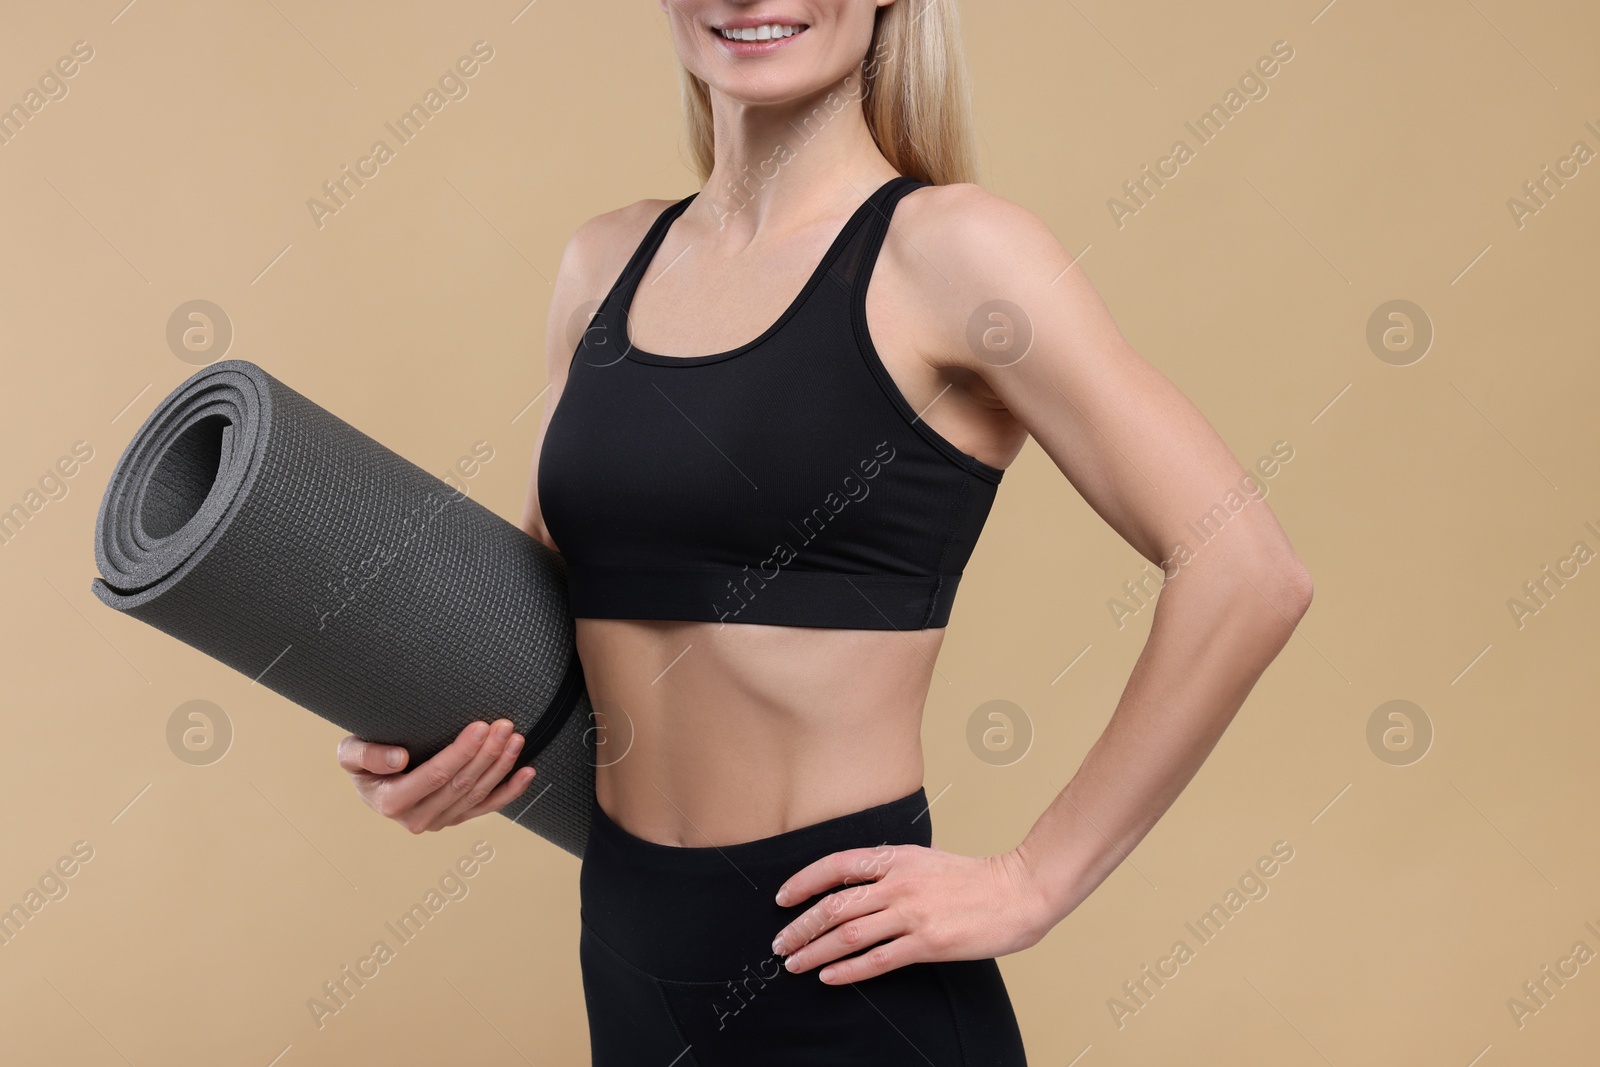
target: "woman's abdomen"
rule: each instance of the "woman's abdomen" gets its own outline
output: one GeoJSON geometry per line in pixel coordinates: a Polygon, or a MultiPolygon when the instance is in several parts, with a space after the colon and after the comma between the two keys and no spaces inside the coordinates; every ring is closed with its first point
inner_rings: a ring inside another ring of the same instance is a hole
{"type": "Polygon", "coordinates": [[[878,631],[642,620],[578,619],[577,643],[596,716],[597,796],[619,822],[644,839],[689,847],[758,839],[899,797],[922,785],[921,715],[944,630],[878,631]]]}

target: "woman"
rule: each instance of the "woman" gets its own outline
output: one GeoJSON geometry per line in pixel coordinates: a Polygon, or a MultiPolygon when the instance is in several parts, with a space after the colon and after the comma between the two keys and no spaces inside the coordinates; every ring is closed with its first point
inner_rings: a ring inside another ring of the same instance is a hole
{"type": "MultiPolygon", "coordinates": [[[[949,0],[660,0],[683,69],[690,139],[705,188],[684,201],[646,200],[590,220],[569,240],[555,284],[547,334],[549,392],[522,526],[567,559],[580,658],[604,732],[594,820],[581,873],[581,961],[596,1064],[864,1063],[1023,1064],[1022,1041],[995,958],[1033,945],[1108,876],[1182,791],[1311,601],[1311,580],[1265,503],[1221,511],[1250,481],[1200,413],[1126,343],[1083,272],[1037,216],[970,183],[973,167],[954,8],[949,0]],[[976,858],[932,848],[919,721],[957,583],[1005,469],[1031,435],[1103,518],[1168,576],[1149,640],[1107,728],[1068,785],[1014,849],[976,858]],[[1190,520],[1214,512],[1227,520],[1226,536],[1178,553],[1190,520]]],[[[339,756],[370,806],[420,833],[509,806],[529,787],[530,769],[506,777],[521,743],[507,722],[473,724],[445,752],[405,773],[405,751],[345,738],[339,756]]]]}

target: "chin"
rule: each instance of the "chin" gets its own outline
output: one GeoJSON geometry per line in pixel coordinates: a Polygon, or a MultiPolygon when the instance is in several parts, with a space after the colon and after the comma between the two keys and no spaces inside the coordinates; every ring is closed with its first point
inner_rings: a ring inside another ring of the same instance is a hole
{"type": "Polygon", "coordinates": [[[674,0],[668,7],[682,64],[716,92],[732,100],[753,105],[779,104],[811,97],[834,87],[859,67],[870,43],[876,7],[865,8],[845,0],[801,2],[783,0],[751,6],[736,6],[714,0],[674,0]]]}

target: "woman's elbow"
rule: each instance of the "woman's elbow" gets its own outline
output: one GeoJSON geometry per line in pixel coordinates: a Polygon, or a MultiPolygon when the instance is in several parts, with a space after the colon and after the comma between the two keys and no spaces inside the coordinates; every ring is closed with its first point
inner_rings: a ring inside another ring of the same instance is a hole
{"type": "Polygon", "coordinates": [[[1270,583],[1274,607],[1292,623],[1297,624],[1310,608],[1314,594],[1314,584],[1308,568],[1298,555],[1290,551],[1281,559],[1274,563],[1268,571],[1266,580],[1270,583]]]}

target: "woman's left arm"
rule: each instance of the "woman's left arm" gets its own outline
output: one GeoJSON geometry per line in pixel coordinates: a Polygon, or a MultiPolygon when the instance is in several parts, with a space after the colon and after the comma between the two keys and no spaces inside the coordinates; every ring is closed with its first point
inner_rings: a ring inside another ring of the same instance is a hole
{"type": "Polygon", "coordinates": [[[1312,580],[1254,482],[1196,407],[1128,344],[1084,273],[1037,215],[974,185],[936,186],[908,222],[893,227],[917,252],[896,261],[926,263],[919,283],[938,351],[927,358],[959,374],[975,375],[1038,443],[1095,511],[1168,578],[1158,597],[1150,634],[1109,722],[1076,773],[1013,851],[978,859],[913,845],[852,850],[824,856],[785,882],[778,903],[792,903],[841,885],[783,930],[774,945],[796,972],[827,963],[821,979],[835,983],[861,980],[912,962],[997,956],[1033,945],[1093,891],[1136,846],[1192,779],[1264,670],[1286,643],[1312,600],[1312,580]],[[973,316],[993,324],[995,345],[967,347],[973,316]],[[1209,516],[1217,534],[1197,545],[1190,524],[1209,516]],[[1021,359],[1015,346],[1032,337],[1021,359]]]}

